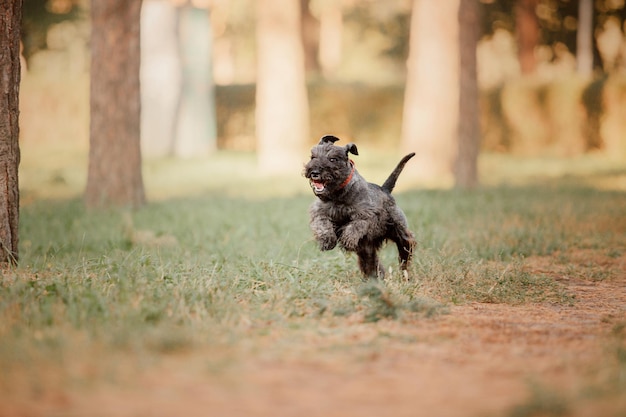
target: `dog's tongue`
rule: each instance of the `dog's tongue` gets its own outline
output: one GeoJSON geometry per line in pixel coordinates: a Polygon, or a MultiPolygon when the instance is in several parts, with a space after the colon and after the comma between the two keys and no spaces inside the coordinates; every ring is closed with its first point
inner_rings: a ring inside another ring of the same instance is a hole
{"type": "Polygon", "coordinates": [[[314,191],[319,192],[323,191],[325,187],[323,183],[315,181],[312,180],[311,183],[313,185],[314,191]]]}

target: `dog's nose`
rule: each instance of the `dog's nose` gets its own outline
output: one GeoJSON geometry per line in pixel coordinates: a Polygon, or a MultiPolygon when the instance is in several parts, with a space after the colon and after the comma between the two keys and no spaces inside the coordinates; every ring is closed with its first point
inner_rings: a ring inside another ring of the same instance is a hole
{"type": "Polygon", "coordinates": [[[315,179],[319,179],[320,177],[320,172],[316,170],[310,172],[310,178],[315,179]]]}

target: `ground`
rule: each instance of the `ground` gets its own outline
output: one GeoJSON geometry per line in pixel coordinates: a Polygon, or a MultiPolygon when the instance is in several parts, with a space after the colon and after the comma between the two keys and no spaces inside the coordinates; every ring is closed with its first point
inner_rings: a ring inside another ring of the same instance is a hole
{"type": "Polygon", "coordinates": [[[90,382],[58,383],[54,366],[42,371],[38,388],[8,390],[12,395],[0,394],[0,416],[129,416],[341,416],[493,416],[570,415],[579,416],[624,415],[626,409],[624,364],[615,363],[612,352],[617,334],[624,331],[626,320],[626,254],[611,257],[592,250],[579,250],[568,255],[580,269],[558,264],[554,256],[529,259],[525,267],[551,275],[561,283],[572,297],[572,303],[511,305],[474,303],[449,307],[448,313],[427,319],[412,317],[368,323],[353,317],[321,321],[317,327],[295,325],[288,333],[267,328],[264,336],[230,350],[210,349],[179,352],[140,364],[127,364],[123,358],[108,371],[78,358],[76,375],[94,375],[90,382]],[[587,279],[579,273],[590,266],[610,272],[610,279],[587,279]]]}

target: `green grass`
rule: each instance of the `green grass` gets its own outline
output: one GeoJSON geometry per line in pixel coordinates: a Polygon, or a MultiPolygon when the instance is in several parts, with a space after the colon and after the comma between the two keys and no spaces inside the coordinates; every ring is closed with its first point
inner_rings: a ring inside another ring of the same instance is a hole
{"type": "MultiPolygon", "coordinates": [[[[85,211],[81,199],[44,200],[36,197],[46,193],[30,187],[23,193],[20,228],[20,264],[16,269],[3,271],[0,280],[0,375],[31,372],[30,383],[37,386],[41,368],[50,363],[70,367],[82,355],[101,355],[103,361],[114,368],[118,355],[146,366],[161,355],[210,348],[213,353],[244,345],[253,350],[261,349],[270,335],[280,334],[281,344],[297,339],[300,329],[318,331],[325,326],[340,329],[348,323],[369,323],[381,320],[418,321],[449,313],[451,306],[474,302],[518,304],[533,303],[573,304],[577,302],[552,275],[532,266],[533,258],[550,255],[552,263],[571,269],[583,279],[600,280],[612,279],[615,271],[573,263],[569,254],[578,250],[594,250],[616,259],[626,250],[626,193],[550,181],[544,185],[491,186],[471,192],[428,190],[399,191],[396,196],[419,240],[408,281],[398,272],[394,247],[388,245],[381,253],[385,265],[393,270],[385,283],[362,282],[354,256],[338,251],[320,252],[310,234],[307,209],[313,198],[300,177],[285,182],[287,191],[282,194],[269,193],[265,178],[250,177],[243,168],[231,181],[236,192],[226,193],[210,185],[187,184],[196,192],[164,198],[174,184],[165,182],[163,194],[149,185],[147,194],[160,197],[138,211],[120,210],[85,211]]],[[[147,164],[147,184],[159,184],[160,169],[173,174],[176,164],[167,162],[147,164]]],[[[210,174],[217,167],[190,162],[194,174],[210,174]]],[[[122,371],[100,371],[105,378],[117,378],[122,371]]],[[[0,377],[0,387],[11,388],[12,379],[0,377]]],[[[228,160],[244,167],[249,156],[228,160]]],[[[209,368],[220,368],[224,360],[216,358],[209,368]]],[[[75,372],[79,381],[66,382],[81,384],[86,372],[75,372]]]]}
{"type": "MultiPolygon", "coordinates": [[[[572,303],[571,297],[551,277],[525,269],[525,258],[580,248],[604,248],[608,251],[624,250],[626,199],[622,193],[596,191],[589,189],[528,187],[487,189],[469,193],[450,191],[413,191],[397,195],[419,240],[410,279],[406,282],[396,270],[386,282],[373,286],[361,281],[354,256],[337,251],[320,253],[308,232],[307,209],[312,197],[304,196],[261,199],[232,198],[216,194],[156,202],[136,212],[114,211],[86,212],[80,200],[35,202],[21,209],[21,258],[19,268],[4,274],[0,291],[0,344],[7,350],[13,344],[27,341],[40,333],[58,337],[68,328],[111,346],[144,348],[166,351],[237,337],[241,323],[271,322],[288,328],[294,320],[316,320],[322,317],[362,316],[365,322],[422,313],[423,317],[446,310],[439,306],[472,301],[515,304],[531,302],[572,303]]],[[[390,246],[382,252],[385,265],[395,267],[395,253],[390,246]]]]}

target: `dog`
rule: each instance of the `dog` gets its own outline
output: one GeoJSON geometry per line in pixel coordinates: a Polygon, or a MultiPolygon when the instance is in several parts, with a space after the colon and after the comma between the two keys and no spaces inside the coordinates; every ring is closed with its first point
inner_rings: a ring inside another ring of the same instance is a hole
{"type": "Polygon", "coordinates": [[[365,279],[383,279],[386,271],[379,260],[378,252],[385,240],[391,240],[397,245],[400,267],[406,277],[416,241],[414,235],[409,229],[406,217],[391,194],[397,180],[405,165],[416,153],[410,153],[403,158],[382,186],[367,182],[356,169],[353,161],[349,158],[349,154],[358,155],[357,147],[353,142],[341,147],[333,144],[340,139],[330,134],[322,137],[317,145],[312,148],[310,161],[305,164],[303,175],[307,178],[316,197],[309,210],[311,229],[321,251],[331,250],[339,244],[343,250],[357,253],[360,271],[365,279]]]}

